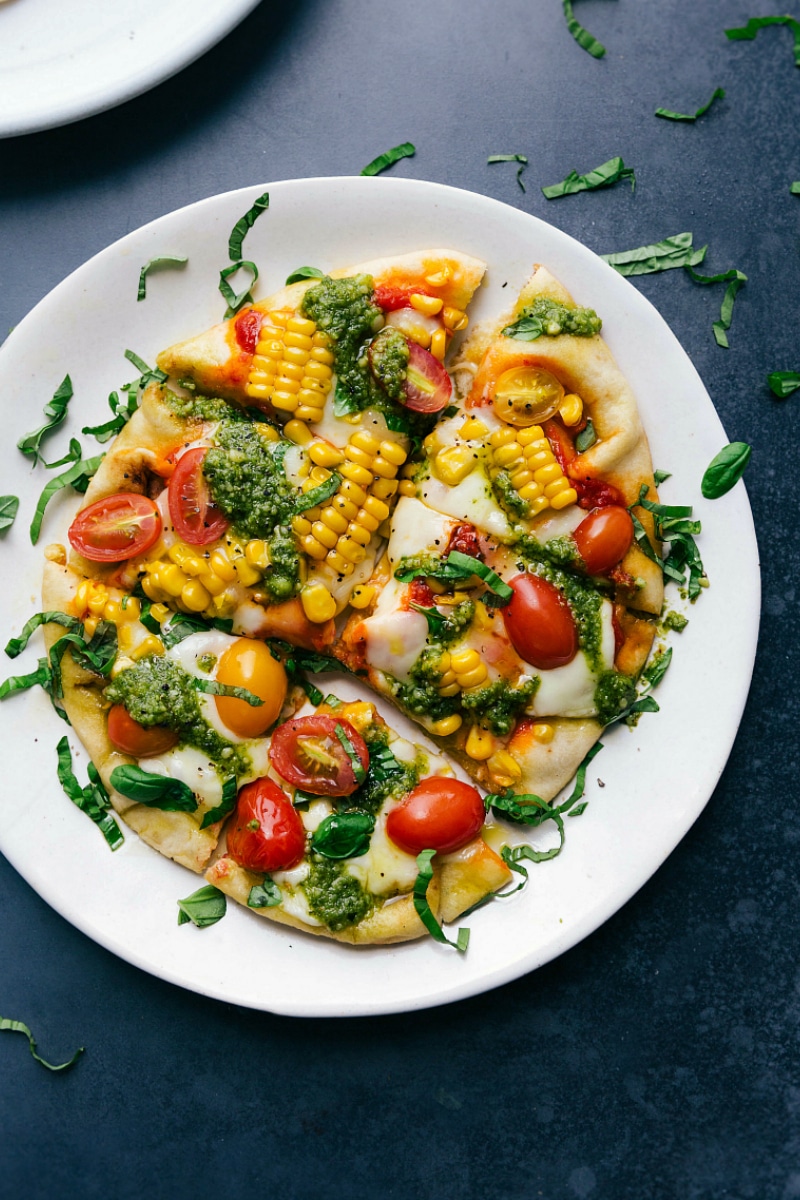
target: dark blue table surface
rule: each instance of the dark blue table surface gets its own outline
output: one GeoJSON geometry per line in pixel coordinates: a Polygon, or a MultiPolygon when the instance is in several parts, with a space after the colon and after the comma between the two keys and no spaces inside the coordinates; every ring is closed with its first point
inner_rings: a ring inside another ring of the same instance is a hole
{"type": "Polygon", "coordinates": [[[569,37],[559,0],[406,0],[395,8],[369,0],[265,0],[238,29],[183,73],[129,104],[69,127],[0,142],[0,329],[8,329],[69,272],[110,242],[168,210],[234,187],[310,175],[356,174],[378,152],[409,139],[418,151],[393,172],[479,191],[545,219],[603,254],[690,230],[708,248],[707,271],[744,270],[727,351],[716,346],[711,330],[724,289],[699,287],[678,270],[635,281],[668,321],[696,365],[732,438],[754,446],[747,482],[762,554],[764,602],[759,653],[744,721],[720,785],[687,837],[639,894],[600,930],[555,962],[502,989],[443,1009],[367,1020],[292,1020],[205,999],[146,975],[97,946],[61,919],[0,859],[1,1015],[28,1021],[51,1060],[88,1047],[74,1071],[54,1077],[33,1062],[21,1037],[1,1037],[2,1197],[191,1197],[215,1193],[296,1198],[425,1197],[491,1200],[670,1197],[702,1200],[800,1197],[800,996],[797,957],[797,681],[792,666],[798,616],[796,450],[800,396],[777,402],[765,386],[769,370],[800,369],[800,200],[788,190],[800,173],[798,88],[789,29],[766,29],[753,41],[728,41],[723,29],[776,10],[761,0],[576,0],[577,17],[608,47],[605,59],[595,61],[569,37]],[[548,203],[539,188],[618,155],[635,168],[637,183],[548,203]],[[695,125],[657,120],[656,106],[694,112],[719,85],[728,95],[695,125]],[[487,166],[488,154],[527,154],[524,195],[510,166],[487,166]]]}

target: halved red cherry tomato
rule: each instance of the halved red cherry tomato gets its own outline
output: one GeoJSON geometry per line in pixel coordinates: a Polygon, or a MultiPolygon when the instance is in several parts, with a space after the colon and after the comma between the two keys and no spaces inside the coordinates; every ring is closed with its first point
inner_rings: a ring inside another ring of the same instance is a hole
{"type": "Polygon", "coordinates": [[[365,773],[369,767],[369,754],[366,744],[356,730],[348,721],[324,715],[313,715],[287,721],[274,732],[269,752],[269,758],[276,771],[288,782],[315,795],[342,796],[351,794],[359,786],[350,757],[337,732],[337,726],[357,756],[365,773]]]}
{"type": "Polygon", "coordinates": [[[206,545],[220,537],[228,527],[229,523],[212,501],[202,470],[202,465],[207,452],[206,447],[198,447],[189,450],[181,456],[169,481],[168,490],[169,511],[176,531],[185,542],[192,545],[206,545]]]}
{"type": "Polygon", "coordinates": [[[177,732],[163,726],[145,727],[132,718],[122,704],[112,705],[108,715],[108,733],[109,739],[116,750],[137,758],[154,757],[171,749],[180,741],[177,732]]]}
{"type": "Polygon", "coordinates": [[[452,392],[452,382],[443,365],[430,353],[414,341],[408,339],[409,359],[404,387],[405,393],[404,406],[413,411],[431,413],[442,411],[450,401],[452,392]]]}
{"type": "Polygon", "coordinates": [[[374,289],[372,302],[385,311],[393,311],[410,306],[410,296],[412,292],[426,294],[425,289],[395,286],[388,284],[379,284],[374,289]]]}
{"type": "Polygon", "coordinates": [[[553,584],[535,575],[526,573],[518,575],[509,581],[514,594],[508,605],[502,609],[506,630],[517,653],[527,662],[539,669],[550,669],[568,664],[576,655],[578,648],[578,634],[576,625],[567,601],[553,584]]]}
{"type": "Polygon", "coordinates": [[[240,347],[245,353],[254,354],[257,346],[259,332],[263,321],[263,314],[251,307],[240,312],[236,319],[234,326],[236,339],[240,347]]]}
{"type": "Polygon", "coordinates": [[[306,833],[300,817],[285,793],[269,778],[261,778],[241,788],[239,793],[235,813],[227,829],[227,849],[231,857],[246,870],[269,872],[290,869],[300,863],[305,851],[306,833]]]}
{"type": "Polygon", "coordinates": [[[124,561],[144,553],[154,545],[162,532],[162,522],[156,504],[147,497],[136,493],[118,493],[94,502],[80,512],[73,522],[68,532],[69,541],[77,552],[92,561],[111,563],[124,561]]]}
{"type": "Polygon", "coordinates": [[[592,510],[572,533],[587,572],[593,575],[604,574],[620,562],[632,544],[634,533],[633,523],[630,515],[624,507],[611,505],[592,510]]]}
{"type": "Polygon", "coordinates": [[[386,823],[387,836],[400,848],[415,855],[427,848],[446,853],[464,846],[476,836],[485,821],[485,809],[480,795],[474,787],[454,778],[432,777],[420,782],[398,806],[390,811],[386,823]]]}

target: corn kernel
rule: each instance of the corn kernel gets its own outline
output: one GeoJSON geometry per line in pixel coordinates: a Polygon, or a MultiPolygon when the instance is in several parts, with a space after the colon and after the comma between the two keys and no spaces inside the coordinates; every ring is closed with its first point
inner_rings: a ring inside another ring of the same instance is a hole
{"type": "Polygon", "coordinates": [[[351,441],[345,449],[345,456],[351,462],[368,469],[371,467],[374,456],[356,445],[351,441]]]}
{"type": "Polygon", "coordinates": [[[456,486],[473,471],[477,463],[474,450],[465,445],[455,445],[440,451],[433,461],[434,472],[440,480],[449,486],[456,486]]]}
{"type": "Polygon", "coordinates": [[[336,550],[331,550],[326,557],[326,562],[336,571],[342,575],[349,575],[354,569],[355,564],[346,559],[336,550]]]}
{"type": "Polygon", "coordinates": [[[466,440],[484,439],[488,431],[487,427],[480,419],[472,417],[465,420],[459,432],[461,437],[466,440]]]}
{"type": "Polygon", "coordinates": [[[142,588],[148,598],[152,601],[160,601],[162,597],[161,589],[157,585],[152,576],[145,576],[141,582],[142,588]]]}
{"type": "MultiPolygon", "coordinates": [[[[343,495],[344,488],[342,487],[337,495],[331,499],[331,507],[340,515],[348,521],[354,519],[359,510],[358,505],[343,495]]],[[[367,499],[365,493],[365,505],[367,499]]]]}
{"type": "Polygon", "coordinates": [[[570,426],[575,426],[581,421],[583,414],[583,402],[580,396],[574,393],[568,393],[563,399],[559,409],[559,413],[565,425],[570,426]]]}
{"type": "Polygon", "coordinates": [[[482,601],[478,600],[475,603],[475,612],[473,620],[476,628],[480,631],[488,631],[494,627],[492,612],[482,601]]]}
{"type": "Polygon", "coordinates": [[[453,681],[452,683],[440,684],[438,688],[438,693],[441,697],[446,698],[452,697],[459,694],[461,690],[457,681],[453,681]]]}
{"type": "Polygon", "coordinates": [[[350,605],[357,609],[363,609],[368,607],[372,602],[376,593],[376,587],[372,585],[360,585],[355,588],[352,593],[350,599],[350,605]]]}
{"type": "Polygon", "coordinates": [[[297,315],[294,315],[287,320],[286,325],[287,332],[298,333],[310,338],[316,331],[316,325],[314,321],[297,315]]]}
{"type": "Polygon", "coordinates": [[[321,624],[331,619],[336,614],[336,602],[327,587],[321,583],[314,583],[303,588],[300,593],[300,599],[305,614],[309,621],[321,624]]]}
{"type": "Polygon", "coordinates": [[[445,306],[442,312],[442,317],[445,327],[452,332],[459,332],[466,328],[468,323],[468,318],[466,313],[462,310],[449,306],[445,306]]]}
{"type": "Polygon", "coordinates": [[[347,462],[341,468],[340,473],[345,479],[362,487],[368,487],[373,481],[373,474],[369,469],[352,462],[347,462]]]}
{"type": "Polygon", "coordinates": [[[563,475],[551,483],[545,486],[544,490],[544,494],[549,500],[571,487],[569,483],[563,475]]]}
{"type": "Polygon", "coordinates": [[[280,440],[280,436],[277,430],[272,426],[264,422],[256,422],[255,429],[259,436],[265,441],[269,443],[274,443],[280,440]]]}
{"type": "Polygon", "coordinates": [[[562,478],[562,472],[557,462],[553,462],[545,466],[538,469],[534,472],[534,478],[542,487],[562,478]]]}
{"type": "Polygon", "coordinates": [[[468,648],[458,651],[452,652],[450,656],[450,664],[457,674],[468,671],[480,664],[480,657],[477,651],[472,648],[468,648]]]}
{"type": "Polygon", "coordinates": [[[371,534],[376,531],[381,523],[381,521],[369,513],[366,508],[358,509],[358,511],[353,521],[371,534]]]}
{"type": "Polygon", "coordinates": [[[460,727],[462,723],[462,717],[458,714],[453,714],[432,723],[431,731],[438,736],[445,737],[457,731],[460,727]]]}
{"type": "Polygon", "coordinates": [[[245,560],[252,566],[262,571],[266,569],[270,561],[268,548],[266,542],[260,539],[253,539],[246,544],[245,549],[245,560]]]}
{"type": "Polygon", "coordinates": [[[207,569],[199,576],[199,580],[209,593],[213,596],[221,595],[226,589],[227,583],[217,575],[207,569]]]}
{"type": "Polygon", "coordinates": [[[458,673],[457,678],[459,686],[465,691],[482,685],[488,677],[488,672],[486,667],[483,663],[479,663],[476,667],[466,672],[458,673]]]}
{"type": "Polygon", "coordinates": [[[514,442],[501,446],[494,451],[493,458],[494,464],[499,467],[507,467],[522,460],[523,454],[522,449],[515,440],[514,442]]]}
{"type": "Polygon", "coordinates": [[[283,411],[293,412],[297,408],[298,402],[297,396],[284,389],[280,391],[276,390],[272,392],[271,401],[274,407],[283,411]]]}
{"type": "Polygon", "coordinates": [[[104,620],[111,623],[116,624],[120,621],[120,614],[121,612],[120,601],[116,599],[109,599],[104,607],[102,614],[104,620]]]}
{"type": "Polygon", "coordinates": [[[366,429],[362,429],[353,434],[350,440],[350,445],[354,446],[370,455],[374,455],[378,453],[381,448],[381,443],[379,438],[373,433],[366,429]]]}
{"type": "Polygon", "coordinates": [[[319,384],[327,384],[330,380],[332,376],[331,367],[327,361],[319,361],[317,357],[309,357],[305,364],[304,377],[319,384]]]}
{"type": "Polygon", "coordinates": [[[235,569],[224,551],[219,548],[212,552],[209,563],[211,570],[224,581],[228,583],[232,582],[235,578],[235,569]]]}
{"type": "Polygon", "coordinates": [[[211,596],[204,586],[195,578],[188,581],[184,587],[180,595],[181,601],[190,612],[202,612],[211,602],[211,596]]]}
{"type": "Polygon", "coordinates": [[[362,507],[364,511],[379,522],[386,520],[390,514],[390,507],[382,500],[372,495],[366,498],[362,507]]]}
{"type": "Polygon", "coordinates": [[[550,504],[552,508],[558,511],[577,501],[577,492],[574,488],[570,487],[551,499],[550,504]]]}
{"type": "Polygon", "coordinates": [[[493,432],[489,438],[489,442],[492,447],[496,448],[518,442],[517,431],[509,427],[501,427],[493,432]]]}
{"type": "Polygon", "coordinates": [[[347,529],[348,525],[348,521],[339,510],[331,505],[329,505],[320,512],[320,520],[332,531],[337,535],[344,533],[347,529]]]}
{"type": "Polygon", "coordinates": [[[532,732],[534,739],[539,742],[545,744],[551,742],[554,736],[554,729],[552,725],[547,723],[537,723],[533,725],[532,732]]]}
{"type": "Polygon", "coordinates": [[[394,495],[398,488],[398,481],[395,479],[388,479],[382,478],[376,480],[372,488],[372,495],[378,499],[385,500],[394,495]]]}
{"type": "Polygon", "coordinates": [[[442,310],[443,302],[441,298],[429,296],[422,293],[411,293],[409,297],[409,302],[412,308],[425,315],[432,316],[437,314],[442,310]]]}
{"type": "Polygon", "coordinates": [[[254,585],[260,581],[262,573],[243,558],[236,560],[234,566],[239,583],[243,586],[250,587],[254,585]]]}
{"type": "Polygon", "coordinates": [[[323,440],[319,439],[311,442],[307,451],[309,457],[313,463],[319,466],[328,467],[338,466],[343,460],[343,456],[342,451],[323,440]]]}
{"type": "Polygon", "coordinates": [[[203,573],[207,568],[207,561],[196,554],[192,553],[185,557],[181,565],[181,569],[189,576],[195,577],[203,573]]]}
{"type": "Polygon", "coordinates": [[[137,660],[148,656],[164,654],[164,645],[160,638],[154,635],[147,635],[131,653],[131,658],[137,660]]]}
{"type": "Polygon", "coordinates": [[[425,281],[429,286],[437,288],[442,287],[451,279],[451,271],[449,266],[443,265],[440,270],[432,274],[425,276],[425,281]]]}
{"type": "Polygon", "coordinates": [[[362,562],[366,556],[366,551],[364,547],[360,545],[347,535],[339,539],[336,548],[337,552],[347,561],[356,565],[362,562]]]}
{"type": "Polygon", "coordinates": [[[134,637],[131,625],[125,624],[120,627],[118,631],[118,648],[120,653],[126,654],[132,649],[134,637]]]}
{"type": "Polygon", "coordinates": [[[549,450],[549,444],[545,437],[541,426],[537,425],[533,425],[516,431],[516,437],[520,444],[525,447],[532,445],[536,443],[540,443],[549,450]]]}
{"type": "Polygon", "coordinates": [[[88,599],[87,606],[89,612],[98,617],[102,615],[108,600],[108,593],[106,588],[99,584],[88,599]]]}
{"type": "Polygon", "coordinates": [[[495,742],[492,733],[488,730],[482,728],[478,725],[473,725],[467,737],[465,748],[466,754],[475,761],[484,761],[492,756],[494,750],[495,742]]]}
{"type": "Polygon", "coordinates": [[[371,539],[371,535],[372,531],[365,525],[356,523],[351,523],[348,527],[347,533],[352,540],[363,546],[367,546],[371,539]]]}
{"type": "Polygon", "coordinates": [[[539,483],[535,479],[520,488],[518,493],[522,499],[529,502],[541,497],[542,489],[539,483]]]}
{"type": "Polygon", "coordinates": [[[518,491],[523,487],[534,481],[534,475],[525,465],[514,469],[513,473],[509,476],[513,487],[518,491]]]}
{"type": "MultiPolygon", "coordinates": [[[[327,366],[332,366],[334,362],[334,356],[329,349],[321,345],[315,345],[310,352],[310,361],[315,362],[327,366]]],[[[316,338],[312,340],[316,341],[316,338]]]]}
{"type": "Polygon", "coordinates": [[[416,497],[416,484],[410,479],[405,479],[400,482],[398,490],[400,495],[412,497],[416,497]]]}
{"type": "MultiPolygon", "coordinates": [[[[493,775],[498,779],[505,778],[512,782],[521,778],[522,770],[515,758],[508,752],[503,749],[493,754],[488,761],[488,766],[493,775]]],[[[501,786],[508,786],[507,783],[501,786]]]]}
{"type": "Polygon", "coordinates": [[[405,450],[396,442],[387,439],[380,443],[380,456],[397,467],[405,463],[407,455],[405,450]]]}
{"type": "Polygon", "coordinates": [[[85,634],[91,638],[94,634],[99,623],[100,618],[97,616],[87,616],[83,622],[85,634]]]}
{"type": "Polygon", "coordinates": [[[312,535],[324,546],[328,549],[332,549],[336,547],[338,539],[337,533],[321,521],[315,521],[312,526],[312,535]]]}
{"type": "Polygon", "coordinates": [[[317,560],[321,560],[325,558],[327,553],[326,547],[319,542],[313,535],[309,534],[300,538],[300,542],[302,550],[311,557],[317,560]]]}
{"type": "Polygon", "coordinates": [[[394,479],[397,473],[397,465],[386,460],[382,455],[379,455],[372,460],[371,468],[374,475],[384,479],[394,479]]]}
{"type": "Polygon", "coordinates": [[[216,615],[223,618],[227,618],[232,616],[236,608],[237,602],[235,598],[226,593],[213,597],[213,610],[216,615]]]}
{"type": "Polygon", "coordinates": [[[189,547],[184,543],[180,542],[175,542],[169,549],[167,553],[170,560],[177,565],[181,566],[186,558],[193,553],[189,547]]]}
{"type": "Polygon", "coordinates": [[[430,344],[430,354],[440,362],[444,362],[447,346],[447,331],[443,328],[439,328],[432,333],[430,344]]]}
{"type": "Polygon", "coordinates": [[[176,598],[180,596],[188,581],[182,570],[175,564],[166,564],[156,573],[157,584],[169,595],[176,598]]]}
{"type": "Polygon", "coordinates": [[[171,616],[171,611],[168,606],[162,603],[156,603],[151,606],[150,614],[160,625],[171,616]]]}
{"type": "Polygon", "coordinates": [[[546,508],[547,508],[549,503],[547,498],[542,495],[528,502],[530,517],[534,517],[546,508]]]}

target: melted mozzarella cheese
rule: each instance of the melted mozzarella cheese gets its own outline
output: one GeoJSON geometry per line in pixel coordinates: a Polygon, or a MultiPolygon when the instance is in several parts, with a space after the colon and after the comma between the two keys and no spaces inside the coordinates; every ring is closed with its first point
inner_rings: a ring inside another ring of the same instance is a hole
{"type": "Polygon", "coordinates": [[[528,709],[529,714],[542,717],[549,716],[583,717],[595,715],[597,709],[593,698],[599,673],[613,668],[615,648],[615,640],[612,619],[612,604],[604,599],[601,609],[601,664],[597,672],[592,671],[583,652],[579,652],[573,660],[565,666],[539,672],[541,683],[528,709]]]}
{"type": "Polygon", "coordinates": [[[432,475],[422,481],[420,487],[422,498],[426,504],[461,521],[467,521],[483,532],[502,540],[512,537],[512,528],[505,513],[496,501],[489,481],[479,463],[461,482],[452,487],[445,484],[432,475]]]}
{"type": "Polygon", "coordinates": [[[428,632],[427,621],[421,613],[399,608],[406,587],[392,578],[382,591],[373,614],[362,622],[361,629],[365,637],[366,660],[374,668],[392,675],[396,679],[407,680],[411,669],[426,645],[428,632]]]}
{"type": "Polygon", "coordinates": [[[451,518],[435,511],[414,497],[400,497],[391,520],[391,534],[387,550],[390,562],[395,565],[404,557],[427,551],[442,554],[448,545],[453,522],[451,518]]]}
{"type": "Polygon", "coordinates": [[[144,771],[178,780],[184,783],[197,795],[201,809],[217,807],[222,801],[222,781],[215,764],[206,754],[193,746],[177,747],[158,756],[139,760],[139,766],[144,771]]]}
{"type": "MultiPolygon", "coordinates": [[[[198,679],[207,680],[215,678],[220,658],[237,640],[234,636],[214,630],[191,635],[167,650],[167,656],[171,658],[189,674],[198,679]],[[198,665],[198,659],[206,655],[211,655],[217,660],[210,672],[203,672],[198,665]]],[[[234,743],[241,743],[245,740],[230,730],[221,719],[213,696],[198,693],[198,697],[202,715],[209,725],[222,737],[234,743]]]]}
{"type": "Polygon", "coordinates": [[[367,854],[346,861],[346,870],[358,880],[365,889],[374,895],[379,896],[412,891],[418,872],[415,856],[407,853],[391,842],[386,833],[386,819],[391,808],[387,805],[378,815],[367,854]]]}

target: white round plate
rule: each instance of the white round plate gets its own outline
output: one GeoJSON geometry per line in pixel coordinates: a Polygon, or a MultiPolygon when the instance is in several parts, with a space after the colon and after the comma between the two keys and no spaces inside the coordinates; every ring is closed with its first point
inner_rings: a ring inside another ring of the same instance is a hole
{"type": "MultiPolygon", "coordinates": [[[[197,877],[160,856],[127,831],[124,847],[112,854],[93,824],[64,797],[56,778],[56,743],[66,730],[39,689],[8,699],[0,715],[0,743],[5,779],[0,817],[0,848],[31,885],[62,915],[104,946],[158,976],[225,1001],[286,1014],[321,1016],[387,1013],[442,1004],[478,993],[523,975],[572,946],[601,924],[641,887],[680,840],[707,802],[725,765],[745,703],[755,651],[759,605],[759,571],[751,514],[743,484],[713,503],[701,500],[699,484],[707,463],[728,440],[699,377],[665,322],[637,290],[578,242],[534,218],[485,197],[429,183],[385,178],[330,178],[272,183],[269,207],[246,237],[245,255],[262,266],[257,295],[267,296],[300,264],[331,270],[384,255],[443,245],[486,259],[488,280],[473,304],[472,321],[498,314],[511,302],[535,262],[545,263],[581,303],[595,308],[604,320],[604,334],[637,395],[656,466],[673,473],[661,490],[664,503],[692,504],[704,527],[699,542],[711,584],[689,612],[690,624],[674,641],[674,661],[657,693],[661,713],[644,716],[635,729],[612,728],[588,773],[586,813],[568,824],[566,847],[557,859],[530,867],[530,883],[511,900],[490,904],[469,917],[472,939],[464,956],[428,938],[394,947],[354,949],[274,925],[230,902],[226,919],[204,930],[177,925],[176,901],[200,886],[197,877]]],[[[46,443],[48,458],[58,457],[81,426],[107,419],[106,395],[135,374],[122,355],[127,347],[152,364],[157,351],[220,320],[224,306],[217,289],[231,228],[264,187],[223,194],[170,214],[127,236],[85,264],[49,294],[11,334],[0,352],[0,394],[6,415],[2,457],[4,488],[22,497],[20,515],[0,551],[9,581],[0,598],[0,632],[10,637],[39,606],[41,548],[63,535],[77,498],[61,494],[48,511],[39,547],[28,544],[28,524],[48,473],[31,469],[15,448],[17,438],[40,423],[41,409],[68,371],[75,388],[68,424],[46,443]],[[150,275],[145,302],[135,301],[140,266],[157,255],[188,255],[188,267],[150,275]]],[[[32,671],[42,643],[35,643],[5,671],[9,675],[32,671]]],[[[76,745],[78,777],[85,779],[86,755],[76,745]]],[[[553,835],[538,830],[536,844],[551,844],[553,835]]],[[[98,451],[92,438],[83,439],[86,455],[98,451]]],[[[523,839],[510,827],[509,842],[523,839]]]]}
{"type": "Polygon", "coordinates": [[[0,138],[56,127],[105,110],[133,98],[173,75],[219,41],[255,7],[259,0],[121,0],[106,3],[91,0],[0,0],[0,42],[3,48],[3,66],[0,75],[0,138]]]}

